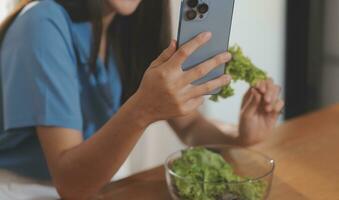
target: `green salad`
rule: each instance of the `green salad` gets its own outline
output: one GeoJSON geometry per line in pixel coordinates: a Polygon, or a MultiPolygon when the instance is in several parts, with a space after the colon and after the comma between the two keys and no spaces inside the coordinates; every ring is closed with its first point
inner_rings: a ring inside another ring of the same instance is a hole
{"type": "Polygon", "coordinates": [[[240,80],[247,82],[249,85],[254,86],[258,81],[267,79],[267,74],[252,63],[252,62],[249,58],[244,55],[242,49],[237,45],[235,45],[231,47],[230,46],[229,51],[232,55],[232,59],[226,66],[225,70],[225,74],[227,74],[231,75],[233,79],[230,85],[223,87],[219,93],[215,95],[212,95],[210,99],[213,101],[218,101],[219,99],[220,98],[225,99],[230,97],[234,95],[234,89],[232,88],[232,84],[240,80]]]}
{"type": "Polygon", "coordinates": [[[268,184],[263,181],[255,181],[239,184],[233,183],[236,182],[248,180],[250,179],[236,175],[231,165],[225,161],[221,155],[208,150],[202,147],[198,147],[182,151],[181,157],[173,162],[172,170],[179,176],[174,178],[174,182],[178,193],[182,200],[212,200],[227,199],[228,196],[232,199],[243,200],[263,200],[268,184]]]}

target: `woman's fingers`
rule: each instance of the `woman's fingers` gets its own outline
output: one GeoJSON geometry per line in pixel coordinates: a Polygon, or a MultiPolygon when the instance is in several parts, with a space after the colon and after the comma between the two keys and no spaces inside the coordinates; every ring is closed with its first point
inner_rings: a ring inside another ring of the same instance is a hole
{"type": "Polygon", "coordinates": [[[204,84],[192,87],[191,88],[190,92],[188,92],[188,98],[194,98],[198,97],[203,96],[210,93],[219,88],[229,84],[231,80],[231,77],[228,75],[224,75],[216,79],[210,81],[204,84]]]}
{"type": "Polygon", "coordinates": [[[185,73],[185,84],[191,83],[205,76],[214,69],[221,65],[222,64],[224,64],[231,60],[231,54],[227,52],[223,53],[222,53],[207,61],[201,64],[186,72],[185,73]]]}
{"type": "Polygon", "coordinates": [[[258,89],[263,97],[264,102],[263,103],[263,107],[266,112],[272,112],[276,103],[276,102],[279,98],[280,92],[281,92],[281,88],[277,85],[275,85],[272,79],[268,79],[268,80],[258,82],[255,86],[256,89],[258,89]]]}
{"type": "MultiPolygon", "coordinates": [[[[259,92],[258,89],[254,88],[253,88],[249,90],[249,96],[245,102],[244,100],[243,108],[243,112],[245,116],[251,116],[260,109],[262,109],[261,106],[265,103],[264,96],[264,95],[259,92]]],[[[284,107],[285,104],[284,101],[277,98],[272,104],[269,105],[273,107],[271,107],[269,112],[268,113],[266,109],[266,112],[273,116],[279,116],[279,115],[284,107]]]]}
{"type": "Polygon", "coordinates": [[[266,93],[267,88],[266,85],[266,81],[258,81],[255,86],[256,90],[257,89],[262,93],[266,93]]]}
{"type": "Polygon", "coordinates": [[[281,113],[285,105],[284,101],[280,100],[278,100],[275,105],[273,111],[276,113],[281,113]]]}
{"type": "Polygon", "coordinates": [[[241,106],[242,110],[245,110],[248,106],[251,101],[252,101],[253,96],[252,92],[253,94],[252,89],[254,88],[250,88],[246,93],[243,98],[242,104],[241,106]]]}
{"type": "Polygon", "coordinates": [[[276,100],[272,109],[271,112],[267,112],[267,116],[268,116],[275,121],[276,121],[282,112],[283,108],[284,108],[285,104],[283,100],[277,100],[277,102],[276,100]]]}
{"type": "Polygon", "coordinates": [[[204,44],[208,41],[209,41],[212,36],[212,33],[210,32],[206,32],[199,34],[199,35],[190,41],[185,44],[177,51],[175,53],[169,60],[169,61],[173,67],[180,67],[181,69],[182,64],[186,61],[189,56],[204,44]]]}
{"type": "Polygon", "coordinates": [[[190,100],[186,102],[185,111],[183,112],[188,113],[189,113],[197,109],[203,104],[204,100],[204,98],[202,97],[198,97],[196,98],[190,99],[190,100]]]}
{"type": "Polygon", "coordinates": [[[155,67],[158,66],[163,63],[167,61],[173,56],[176,50],[176,41],[174,40],[172,40],[168,48],[164,50],[158,58],[151,63],[151,67],[155,67]]]}
{"type": "Polygon", "coordinates": [[[266,89],[265,96],[264,94],[264,99],[266,103],[270,103],[274,100],[273,97],[276,92],[276,85],[275,87],[273,80],[271,79],[269,79],[265,81],[266,89]]]}
{"type": "Polygon", "coordinates": [[[251,95],[250,99],[246,105],[244,107],[244,115],[246,116],[250,116],[254,114],[258,109],[262,100],[262,96],[256,89],[252,88],[251,91],[251,95]]]}
{"type": "Polygon", "coordinates": [[[279,86],[275,86],[275,87],[270,90],[272,90],[270,95],[272,96],[269,96],[270,101],[268,103],[266,99],[265,102],[265,111],[268,112],[272,112],[276,103],[279,98],[279,95],[281,90],[279,86]]]}
{"type": "Polygon", "coordinates": [[[280,91],[281,93],[281,89],[282,88],[277,85],[275,85],[272,79],[268,79],[270,80],[262,81],[258,82],[255,87],[249,90],[250,92],[250,97],[246,97],[250,99],[248,100],[244,100],[243,107],[244,113],[246,113],[246,116],[250,115],[258,110],[259,107],[264,110],[264,112],[268,113],[273,116],[278,116],[279,112],[280,113],[284,106],[284,101],[279,99],[280,91]]]}
{"type": "Polygon", "coordinates": [[[281,87],[273,83],[272,79],[268,79],[270,80],[266,81],[266,86],[267,90],[265,94],[264,92],[265,111],[268,112],[272,112],[276,103],[276,102],[279,98],[280,93],[281,91],[281,87]]]}

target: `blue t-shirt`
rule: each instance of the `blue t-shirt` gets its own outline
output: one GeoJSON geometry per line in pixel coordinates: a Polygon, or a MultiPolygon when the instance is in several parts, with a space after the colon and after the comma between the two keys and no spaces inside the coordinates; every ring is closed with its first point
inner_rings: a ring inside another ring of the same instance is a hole
{"type": "Polygon", "coordinates": [[[52,0],[42,0],[18,17],[10,27],[5,37],[0,53],[0,78],[1,88],[0,95],[0,168],[8,169],[23,175],[41,179],[50,179],[45,159],[35,130],[35,126],[53,126],[73,129],[83,132],[83,139],[88,139],[93,134],[119,109],[122,90],[119,74],[114,61],[111,56],[106,67],[102,60],[98,59],[96,73],[91,72],[88,61],[90,56],[91,23],[76,23],[72,21],[64,8],[52,0]]]}

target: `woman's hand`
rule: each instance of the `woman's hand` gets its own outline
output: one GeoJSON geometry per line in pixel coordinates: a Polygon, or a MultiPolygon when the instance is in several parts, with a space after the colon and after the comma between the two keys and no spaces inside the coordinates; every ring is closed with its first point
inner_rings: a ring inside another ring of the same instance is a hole
{"type": "Polygon", "coordinates": [[[228,62],[231,58],[230,54],[225,52],[187,71],[182,71],[182,65],[191,54],[208,41],[211,37],[211,33],[203,33],[184,45],[176,52],[176,48],[175,41],[172,41],[169,47],[153,62],[145,73],[139,89],[133,97],[137,105],[138,109],[147,114],[148,123],[151,123],[155,121],[169,119],[180,116],[186,115],[196,110],[203,102],[203,96],[220,87],[226,85],[230,82],[231,77],[227,75],[223,75],[217,79],[213,80],[201,85],[197,86],[190,84],[194,81],[197,80],[206,75],[212,70],[221,64],[228,62]]]}
{"type": "Polygon", "coordinates": [[[245,145],[252,145],[257,143],[265,139],[272,131],[282,110],[284,106],[284,103],[279,97],[281,90],[279,86],[275,85],[271,79],[259,82],[255,87],[249,89],[249,91],[245,94],[241,110],[241,113],[239,129],[239,143],[245,145]]]}

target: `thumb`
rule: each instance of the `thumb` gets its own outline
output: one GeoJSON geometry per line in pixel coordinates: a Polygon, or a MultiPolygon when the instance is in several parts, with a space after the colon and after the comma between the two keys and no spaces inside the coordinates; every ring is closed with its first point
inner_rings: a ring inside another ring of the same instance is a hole
{"type": "Polygon", "coordinates": [[[262,96],[256,89],[252,88],[250,92],[251,94],[250,98],[247,104],[247,105],[244,106],[244,111],[243,113],[248,116],[251,115],[253,115],[258,111],[262,97],[262,96]]]}
{"type": "Polygon", "coordinates": [[[251,90],[253,88],[249,88],[243,97],[242,104],[241,103],[241,108],[244,109],[249,103],[251,99],[250,98],[252,93],[251,90]]]}

